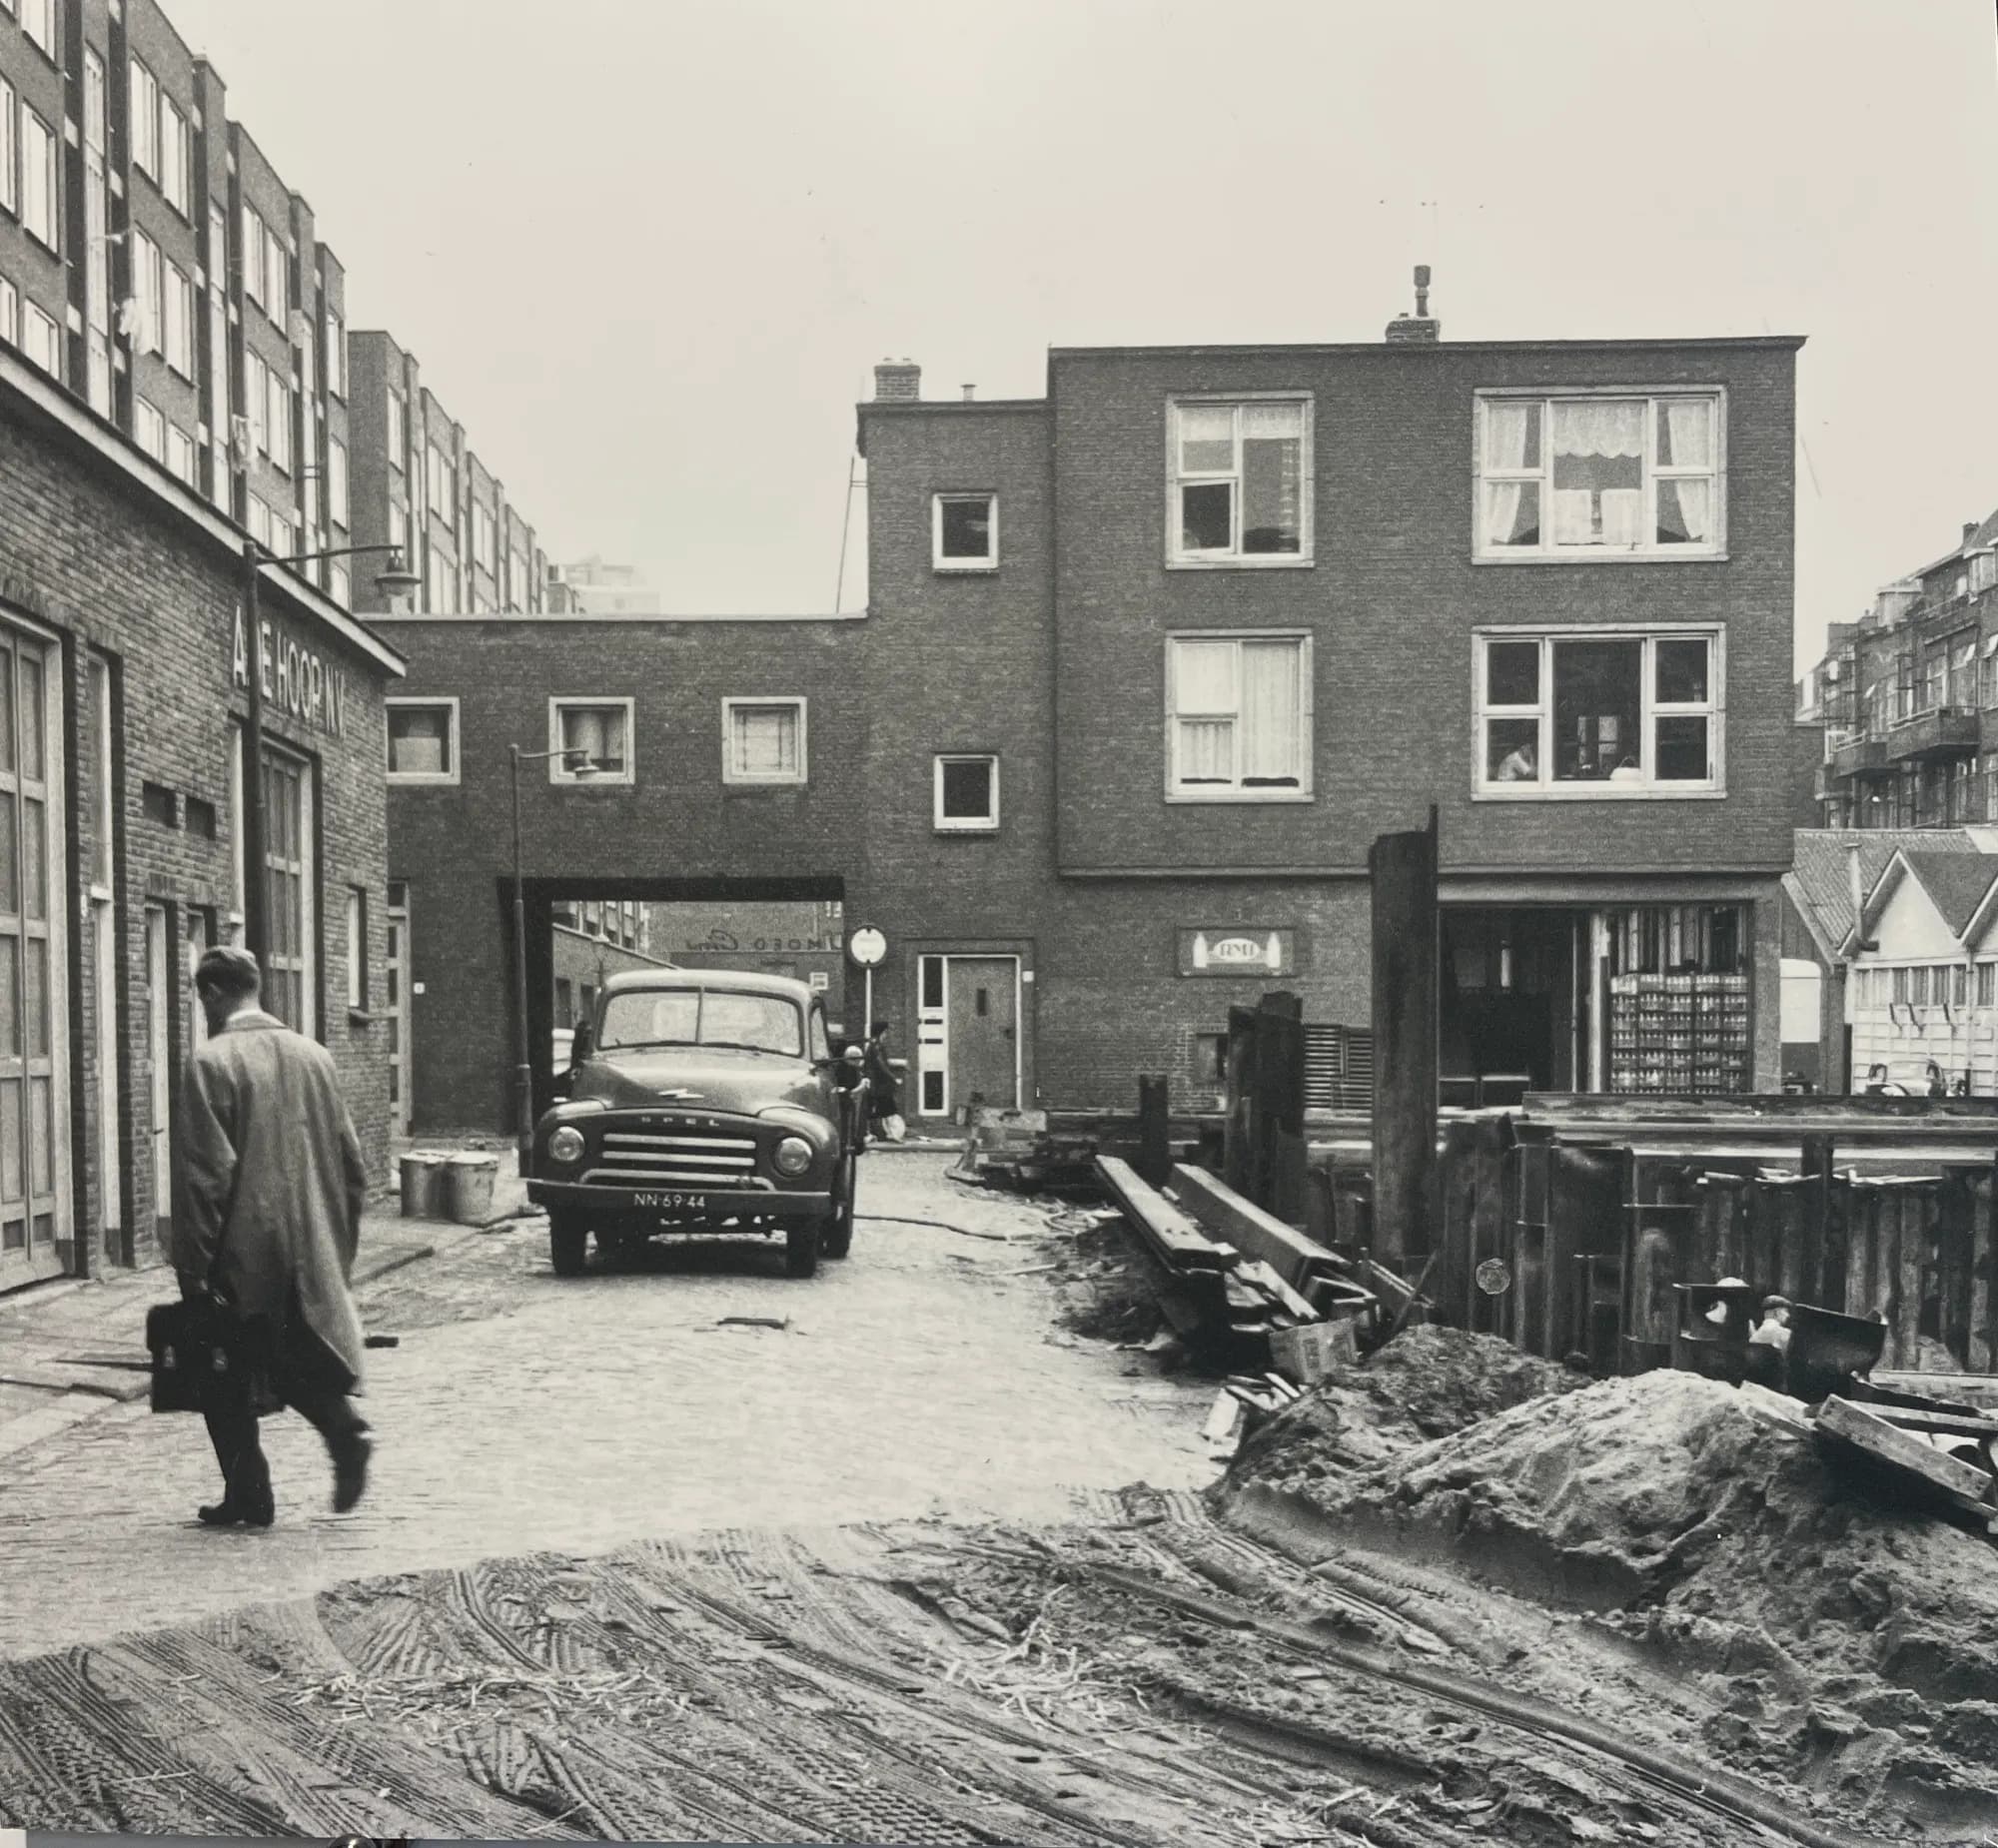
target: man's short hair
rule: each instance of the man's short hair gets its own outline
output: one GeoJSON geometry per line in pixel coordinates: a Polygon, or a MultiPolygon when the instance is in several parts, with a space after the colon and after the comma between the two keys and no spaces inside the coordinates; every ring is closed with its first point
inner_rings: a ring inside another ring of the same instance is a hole
{"type": "Polygon", "coordinates": [[[197,966],[194,979],[198,990],[209,990],[233,999],[254,996],[260,992],[261,976],[258,962],[250,952],[237,946],[224,945],[211,948],[204,953],[197,966]]]}

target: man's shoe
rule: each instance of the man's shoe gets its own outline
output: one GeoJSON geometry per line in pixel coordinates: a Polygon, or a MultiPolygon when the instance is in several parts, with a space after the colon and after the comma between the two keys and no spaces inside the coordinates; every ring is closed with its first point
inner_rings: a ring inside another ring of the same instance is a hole
{"type": "Polygon", "coordinates": [[[372,1437],[363,1431],[344,1439],[332,1449],[335,1472],[334,1512],[341,1513],[351,1511],[363,1497],[366,1489],[368,1469],[373,1447],[372,1437]]]}
{"type": "Polygon", "coordinates": [[[226,1497],[223,1502],[197,1508],[198,1521],[205,1526],[219,1528],[241,1524],[268,1529],[275,1521],[274,1498],[264,1496],[242,1504],[226,1497]]]}

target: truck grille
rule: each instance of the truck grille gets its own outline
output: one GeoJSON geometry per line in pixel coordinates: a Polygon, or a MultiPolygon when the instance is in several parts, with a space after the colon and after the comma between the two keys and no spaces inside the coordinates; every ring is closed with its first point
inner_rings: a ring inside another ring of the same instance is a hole
{"type": "Polygon", "coordinates": [[[612,1130],[604,1132],[597,1153],[597,1164],[582,1175],[582,1181],[641,1186],[663,1184],[735,1189],[767,1187],[771,1184],[756,1175],[756,1141],[751,1137],[687,1127],[660,1132],[612,1130]]]}

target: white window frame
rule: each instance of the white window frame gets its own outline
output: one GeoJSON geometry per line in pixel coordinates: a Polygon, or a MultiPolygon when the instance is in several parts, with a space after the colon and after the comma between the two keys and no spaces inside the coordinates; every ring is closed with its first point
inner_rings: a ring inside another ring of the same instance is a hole
{"type": "Polygon", "coordinates": [[[1726,796],[1726,658],[1724,626],[1716,624],[1608,624],[1547,627],[1543,625],[1482,626],[1474,630],[1473,796],[1476,801],[1665,801],[1722,799],[1726,796]],[[1550,775],[1553,725],[1553,647],[1562,641],[1635,640],[1644,643],[1640,672],[1643,781],[1620,782],[1600,779],[1555,782],[1550,775]],[[1655,781],[1657,719],[1674,716],[1703,716],[1707,721],[1711,773],[1707,781],[1655,781]],[[1493,642],[1536,642],[1540,645],[1539,700],[1535,707],[1492,705],[1487,698],[1488,648],[1493,642]],[[1655,698],[1655,643],[1675,640],[1704,640],[1708,646],[1709,697],[1704,703],[1658,703],[1655,698]],[[1488,780],[1487,721],[1537,718],[1539,725],[1536,760],[1539,777],[1535,782],[1500,782],[1488,780]]]}
{"type": "Polygon", "coordinates": [[[194,439],[177,426],[169,423],[166,435],[167,466],[177,477],[190,486],[197,485],[197,454],[194,439]]]}
{"type": "Polygon", "coordinates": [[[398,473],[406,473],[408,462],[407,419],[407,401],[401,393],[392,390],[387,393],[387,419],[389,462],[392,469],[398,473]]]}
{"type": "Polygon", "coordinates": [[[367,912],[368,894],[364,887],[349,886],[346,909],[346,1005],[350,1013],[365,1012],[368,1006],[367,912]]]}
{"type": "Polygon", "coordinates": [[[352,586],[350,569],[345,561],[335,560],[332,564],[330,576],[329,593],[335,602],[343,608],[352,608],[352,586]]]}
{"type": "Polygon", "coordinates": [[[10,280],[0,276],[0,339],[16,347],[23,346],[20,322],[20,300],[17,288],[10,280]]]}
{"type": "Polygon", "coordinates": [[[1166,422],[1166,564],[1169,569],[1305,569],[1315,565],[1315,401],[1311,392],[1289,391],[1208,394],[1177,393],[1168,400],[1166,422]],[[1299,550],[1291,553],[1244,553],[1241,549],[1243,507],[1240,421],[1237,417],[1234,468],[1225,472],[1181,473],[1180,410],[1185,409],[1241,409],[1293,404],[1302,407],[1299,500],[1299,550]],[[1227,550],[1187,550],[1182,547],[1182,482],[1233,481],[1231,545],[1227,550]]]}
{"type": "Polygon", "coordinates": [[[271,322],[289,335],[288,320],[291,294],[289,252],[285,239],[265,221],[263,225],[265,275],[264,309],[271,322]]]}
{"type": "Polygon", "coordinates": [[[136,352],[162,355],[165,351],[165,259],[157,243],[147,233],[135,229],[131,235],[133,287],[139,307],[140,325],[133,333],[132,344],[136,352]]]}
{"type": "Polygon", "coordinates": [[[25,106],[21,109],[20,160],[21,165],[20,218],[25,231],[47,249],[60,255],[62,207],[58,151],[60,144],[58,133],[36,110],[25,106]],[[36,169],[34,136],[28,131],[30,124],[41,135],[40,188],[31,185],[31,175],[36,169]]]}
{"type": "Polygon", "coordinates": [[[261,309],[266,303],[265,278],[265,241],[266,229],[261,218],[254,209],[246,204],[241,209],[239,228],[240,255],[244,295],[261,309]]]}
{"type": "Polygon", "coordinates": [[[54,63],[58,58],[56,0],[20,0],[20,22],[25,35],[54,63]]]}
{"type": "Polygon", "coordinates": [[[267,419],[268,453],[273,466],[286,474],[291,474],[294,460],[292,391],[284,373],[277,367],[267,366],[266,373],[269,396],[267,419]]]}
{"type": "Polygon", "coordinates": [[[945,573],[980,573],[996,571],[999,564],[999,508],[997,492],[949,490],[936,492],[932,497],[932,564],[935,571],[945,573]],[[988,521],[988,553],[982,558],[945,555],[944,547],[944,510],[947,504],[981,503],[986,504],[988,521]]]}
{"type": "Polygon", "coordinates": [[[351,526],[349,463],[347,447],[339,438],[328,436],[328,471],[329,517],[331,522],[344,530],[351,526]]]}
{"type": "Polygon", "coordinates": [[[159,139],[160,163],[159,188],[166,201],[183,219],[192,220],[192,136],[189,118],[164,91],[160,94],[159,139]]]}
{"type": "Polygon", "coordinates": [[[329,310],[323,317],[323,341],[328,395],[345,403],[348,383],[346,333],[343,318],[329,310]]]}
{"type": "Polygon", "coordinates": [[[627,787],[635,783],[635,701],[634,697],[569,695],[548,697],[548,779],[551,784],[575,788],[627,787]],[[617,709],[623,714],[625,741],[624,763],[620,772],[606,773],[597,770],[584,775],[568,768],[563,760],[564,741],[561,720],[566,711],[588,709],[617,709]]]}
{"type": "Polygon", "coordinates": [[[1299,803],[1314,800],[1315,720],[1315,670],[1314,639],[1309,630],[1288,628],[1174,630],[1167,635],[1165,653],[1165,796],[1169,803],[1299,803]],[[1229,784],[1183,784],[1180,777],[1177,671],[1177,643],[1280,641],[1296,642],[1300,650],[1300,703],[1299,726],[1302,760],[1298,787],[1244,787],[1240,780],[1239,722],[1237,734],[1237,779],[1229,784]]]}
{"type": "Polygon", "coordinates": [[[936,754],[933,758],[933,824],[936,831],[951,833],[994,833],[1000,826],[1000,761],[998,753],[952,752],[936,754]],[[946,765],[979,762],[990,767],[988,812],[984,817],[975,818],[946,816],[944,802],[946,765]]]}
{"type": "Polygon", "coordinates": [[[440,772],[420,772],[398,771],[390,766],[388,725],[385,717],[385,779],[392,785],[456,785],[460,783],[462,762],[461,705],[459,696],[425,695],[389,696],[384,702],[386,709],[407,708],[445,709],[448,713],[447,731],[449,770],[440,772]]]}
{"type": "Polygon", "coordinates": [[[21,346],[28,359],[46,373],[60,381],[63,375],[61,334],[59,324],[37,303],[28,300],[22,304],[21,346]]]}
{"type": "Polygon", "coordinates": [[[0,206],[18,217],[20,206],[19,169],[20,131],[17,96],[13,84],[0,77],[0,206]]]}
{"type": "Polygon", "coordinates": [[[749,787],[801,787],[808,783],[808,700],[801,696],[731,696],[722,699],[722,780],[725,785],[749,787]],[[736,766],[735,717],[738,710],[789,707],[795,711],[797,730],[797,767],[795,773],[760,774],[740,771],[736,766]]]}
{"type": "Polygon", "coordinates": [[[141,450],[155,461],[164,463],[166,423],[163,413],[144,396],[134,396],[134,441],[141,450]]]}
{"type": "Polygon", "coordinates": [[[169,259],[161,256],[165,356],[171,371],[192,384],[196,378],[195,295],[192,279],[169,259]]]}
{"type": "Polygon", "coordinates": [[[157,77],[142,60],[135,56],[130,61],[130,91],[129,95],[131,164],[158,184],[161,150],[159,113],[160,91],[157,77]]]}
{"type": "Polygon", "coordinates": [[[1498,564],[1724,561],[1727,556],[1728,394],[1723,386],[1604,386],[1580,388],[1487,388],[1475,393],[1474,451],[1473,561],[1498,564]],[[1552,409],[1557,404],[1644,400],[1645,410],[1641,463],[1645,542],[1633,547],[1555,544],[1552,537],[1552,409]],[[1523,400],[1540,406],[1540,461],[1537,469],[1503,470],[1492,479],[1538,481],[1540,494],[1540,538],[1537,546],[1494,546],[1486,540],[1487,435],[1488,410],[1494,404],[1514,404],[1523,400]],[[1696,399],[1712,406],[1713,454],[1711,468],[1672,467],[1655,462],[1659,406],[1696,399]],[[1711,538],[1705,545],[1659,544],[1655,539],[1657,482],[1677,478],[1711,478],[1711,538]]]}

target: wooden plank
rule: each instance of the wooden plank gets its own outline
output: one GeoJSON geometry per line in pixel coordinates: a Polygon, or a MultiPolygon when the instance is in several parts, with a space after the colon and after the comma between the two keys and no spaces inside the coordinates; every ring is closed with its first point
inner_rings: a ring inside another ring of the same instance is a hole
{"type": "Polygon", "coordinates": [[[1140,1179],[1128,1163],[1116,1157],[1102,1156],[1094,1164],[1096,1176],[1149,1246],[1173,1270],[1231,1271],[1240,1261],[1239,1253],[1208,1238],[1190,1216],[1140,1179]]]}
{"type": "Polygon", "coordinates": [[[1998,1375],[1987,1373],[1957,1374],[1934,1374],[1875,1368],[1868,1376],[1869,1383],[1885,1389],[1945,1399],[1998,1410],[1998,1375]]]}
{"type": "Polygon", "coordinates": [[[1307,1298],[1289,1285],[1273,1267],[1252,1259],[1241,1262],[1234,1275],[1262,1292],[1279,1308],[1300,1322],[1313,1322],[1319,1320],[1319,1313],[1307,1298]]]}
{"type": "Polygon", "coordinates": [[[1943,1452],[1882,1418],[1871,1409],[1835,1396],[1827,1398],[1816,1416],[1819,1430],[1850,1444],[1871,1457],[1913,1475],[1948,1494],[1989,1507],[1994,1479],[1990,1475],[1943,1452]]]}
{"type": "Polygon", "coordinates": [[[1434,1246],[1437,1193],[1439,968],[1438,839],[1433,827],[1379,836],[1371,845],[1372,1023],[1376,1065],[1373,1145],[1376,1250],[1385,1263],[1400,1264],[1434,1246]]]}
{"type": "Polygon", "coordinates": [[[1942,1434],[1953,1434],[1984,1438],[1998,1437],[1998,1416],[1967,1415],[1941,1411],[1933,1411],[1869,1402],[1863,1407],[1866,1411],[1902,1429],[1942,1434]]]}
{"type": "Polygon", "coordinates": [[[1172,1169],[1170,1180],[1175,1194],[1206,1232],[1237,1247],[1247,1258],[1265,1263],[1296,1288],[1315,1267],[1342,1262],[1331,1251],[1237,1193],[1218,1177],[1201,1169],[1180,1164],[1172,1169]]]}

